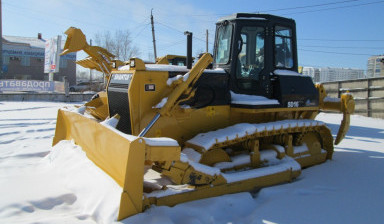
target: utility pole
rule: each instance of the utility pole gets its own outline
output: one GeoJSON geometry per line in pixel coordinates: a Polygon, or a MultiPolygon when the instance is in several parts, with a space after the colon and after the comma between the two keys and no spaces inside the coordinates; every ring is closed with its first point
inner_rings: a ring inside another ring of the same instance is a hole
{"type": "Polygon", "coordinates": [[[208,28],[206,31],[206,53],[208,53],[208,28]]]}
{"type": "Polygon", "coordinates": [[[154,24],[153,15],[152,13],[153,9],[151,9],[151,22],[152,30],[153,42],[154,52],[155,62],[157,57],[156,48],[156,42],[155,37],[154,24]]]}
{"type": "Polygon", "coordinates": [[[2,4],[1,0],[0,1],[0,39],[1,37],[0,44],[0,78],[2,78],[3,72],[3,62],[2,45],[2,39],[3,41],[2,34],[2,4]]]}

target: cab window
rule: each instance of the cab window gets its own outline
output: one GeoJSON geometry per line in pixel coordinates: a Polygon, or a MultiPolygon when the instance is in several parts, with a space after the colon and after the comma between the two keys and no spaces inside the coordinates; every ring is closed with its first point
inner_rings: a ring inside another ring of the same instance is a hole
{"type": "Polygon", "coordinates": [[[289,28],[281,26],[275,26],[275,67],[280,68],[291,68],[293,67],[292,40],[292,30],[289,28]]]}

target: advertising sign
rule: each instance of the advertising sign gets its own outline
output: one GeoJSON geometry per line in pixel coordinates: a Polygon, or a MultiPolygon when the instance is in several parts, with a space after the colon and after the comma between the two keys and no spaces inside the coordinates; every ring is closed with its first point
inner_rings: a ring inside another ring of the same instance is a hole
{"type": "Polygon", "coordinates": [[[59,72],[59,66],[61,49],[61,37],[60,35],[55,38],[51,38],[51,39],[46,41],[45,44],[45,54],[44,69],[44,73],[55,73],[59,72]]]}
{"type": "Polygon", "coordinates": [[[24,91],[45,92],[53,92],[55,89],[55,82],[46,81],[30,80],[0,80],[0,91],[24,91]]]}

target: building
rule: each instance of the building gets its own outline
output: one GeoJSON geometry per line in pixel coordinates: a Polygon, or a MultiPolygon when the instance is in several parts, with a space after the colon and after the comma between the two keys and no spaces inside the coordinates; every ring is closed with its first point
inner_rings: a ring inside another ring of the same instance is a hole
{"type": "Polygon", "coordinates": [[[303,67],[303,74],[306,75],[311,76],[314,82],[324,82],[335,81],[348,80],[352,80],[360,78],[364,78],[364,71],[363,69],[341,68],[335,68],[325,67],[321,68],[309,67],[303,67]]]}
{"type": "Polygon", "coordinates": [[[310,76],[314,82],[319,82],[320,78],[319,68],[311,67],[303,67],[302,70],[302,74],[305,75],[310,76]]]}
{"type": "MultiPolygon", "coordinates": [[[[2,49],[3,63],[1,79],[11,79],[34,80],[48,80],[48,74],[44,72],[45,41],[40,33],[35,37],[37,38],[12,36],[3,36],[2,41],[2,49]]],[[[63,81],[65,75],[66,76],[71,86],[76,84],[76,53],[71,53],[60,57],[59,72],[54,74],[54,81],[63,81]]],[[[64,41],[61,45],[64,46],[64,41]]]]}
{"type": "Polygon", "coordinates": [[[367,68],[367,77],[383,77],[384,75],[384,55],[379,55],[381,56],[372,56],[368,59],[367,68]]]}

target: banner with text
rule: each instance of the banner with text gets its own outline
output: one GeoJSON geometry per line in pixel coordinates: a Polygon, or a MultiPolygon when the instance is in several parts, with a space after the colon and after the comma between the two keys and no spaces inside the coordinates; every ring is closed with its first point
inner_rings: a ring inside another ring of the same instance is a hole
{"type": "Polygon", "coordinates": [[[60,82],[56,82],[33,80],[0,80],[0,91],[23,91],[44,92],[55,92],[55,89],[59,91],[59,93],[62,88],[63,84],[60,82]],[[55,87],[56,84],[58,88],[55,87]]]}
{"type": "Polygon", "coordinates": [[[44,73],[58,73],[59,71],[60,54],[61,44],[61,37],[60,35],[55,38],[51,38],[51,39],[46,41],[45,44],[45,54],[44,69],[44,73]]]}

